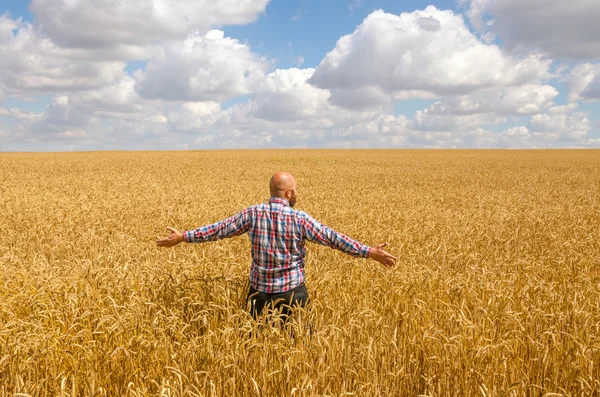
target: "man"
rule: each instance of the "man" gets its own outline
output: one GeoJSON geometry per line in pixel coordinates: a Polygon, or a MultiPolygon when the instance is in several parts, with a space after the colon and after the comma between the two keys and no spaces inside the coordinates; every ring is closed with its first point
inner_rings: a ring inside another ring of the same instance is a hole
{"type": "Polygon", "coordinates": [[[166,227],[172,234],[156,242],[158,247],[172,247],[182,242],[199,243],[236,236],[248,232],[252,246],[252,261],[248,299],[253,317],[257,319],[266,305],[275,308],[281,308],[286,318],[289,311],[289,306],[305,306],[308,300],[308,295],[304,284],[305,240],[328,246],[356,257],[371,258],[387,266],[395,265],[396,258],[383,250],[387,243],[370,247],[341,234],[318,222],[305,212],[293,209],[297,199],[296,183],[292,175],[281,171],[272,176],[270,183],[270,197],[269,202],[252,206],[222,221],[181,233],[172,227],[166,227]]]}

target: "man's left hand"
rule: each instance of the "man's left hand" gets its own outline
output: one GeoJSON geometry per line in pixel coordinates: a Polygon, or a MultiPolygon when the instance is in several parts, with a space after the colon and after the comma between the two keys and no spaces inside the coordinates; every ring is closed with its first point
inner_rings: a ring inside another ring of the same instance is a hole
{"type": "Polygon", "coordinates": [[[183,238],[183,233],[182,233],[175,229],[167,226],[167,230],[171,231],[170,235],[162,239],[156,241],[157,246],[160,247],[172,247],[184,241],[183,238]]]}

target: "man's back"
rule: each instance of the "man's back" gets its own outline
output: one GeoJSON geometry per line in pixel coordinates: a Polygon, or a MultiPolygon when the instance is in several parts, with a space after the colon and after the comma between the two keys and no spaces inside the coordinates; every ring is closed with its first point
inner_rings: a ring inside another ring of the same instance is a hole
{"type": "Polygon", "coordinates": [[[252,267],[250,273],[250,281],[252,286],[259,291],[270,293],[284,292],[291,289],[304,282],[304,260],[306,253],[300,213],[289,206],[287,200],[279,198],[271,198],[268,203],[259,204],[250,208],[250,225],[248,233],[252,246],[252,267]]]}
{"type": "Polygon", "coordinates": [[[252,206],[222,221],[193,230],[184,232],[184,241],[189,242],[202,242],[237,236],[245,232],[248,233],[252,246],[252,267],[250,273],[250,283],[258,291],[269,293],[278,293],[288,291],[304,282],[305,240],[323,244],[357,257],[367,257],[371,248],[335,231],[320,223],[304,212],[293,209],[285,198],[272,197],[269,202],[252,206]]]}

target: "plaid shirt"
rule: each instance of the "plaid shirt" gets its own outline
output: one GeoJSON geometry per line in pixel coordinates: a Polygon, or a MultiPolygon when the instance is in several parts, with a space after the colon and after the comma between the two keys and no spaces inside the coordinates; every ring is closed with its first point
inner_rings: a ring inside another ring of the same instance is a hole
{"type": "Polygon", "coordinates": [[[237,236],[247,231],[252,245],[252,265],[250,273],[250,283],[258,291],[269,293],[278,293],[288,291],[304,282],[305,248],[305,240],[307,240],[331,247],[356,257],[368,257],[371,248],[323,225],[304,212],[293,209],[285,199],[272,197],[268,203],[258,204],[245,209],[231,217],[213,224],[184,232],[184,241],[191,243],[199,243],[237,236]]]}

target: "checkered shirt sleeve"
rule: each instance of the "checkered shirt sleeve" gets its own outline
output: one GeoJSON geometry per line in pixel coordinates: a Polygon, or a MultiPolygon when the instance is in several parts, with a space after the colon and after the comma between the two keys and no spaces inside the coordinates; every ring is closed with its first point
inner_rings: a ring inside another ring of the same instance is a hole
{"type": "Polygon", "coordinates": [[[352,256],[367,258],[369,255],[371,248],[343,234],[339,233],[317,221],[309,215],[304,212],[298,211],[301,215],[301,222],[303,234],[308,241],[321,244],[341,251],[352,256]]]}
{"type": "Polygon", "coordinates": [[[186,231],[183,233],[185,242],[192,243],[199,243],[227,238],[234,237],[247,232],[250,226],[250,218],[249,209],[246,209],[226,219],[210,225],[203,226],[193,230],[186,231]]]}

